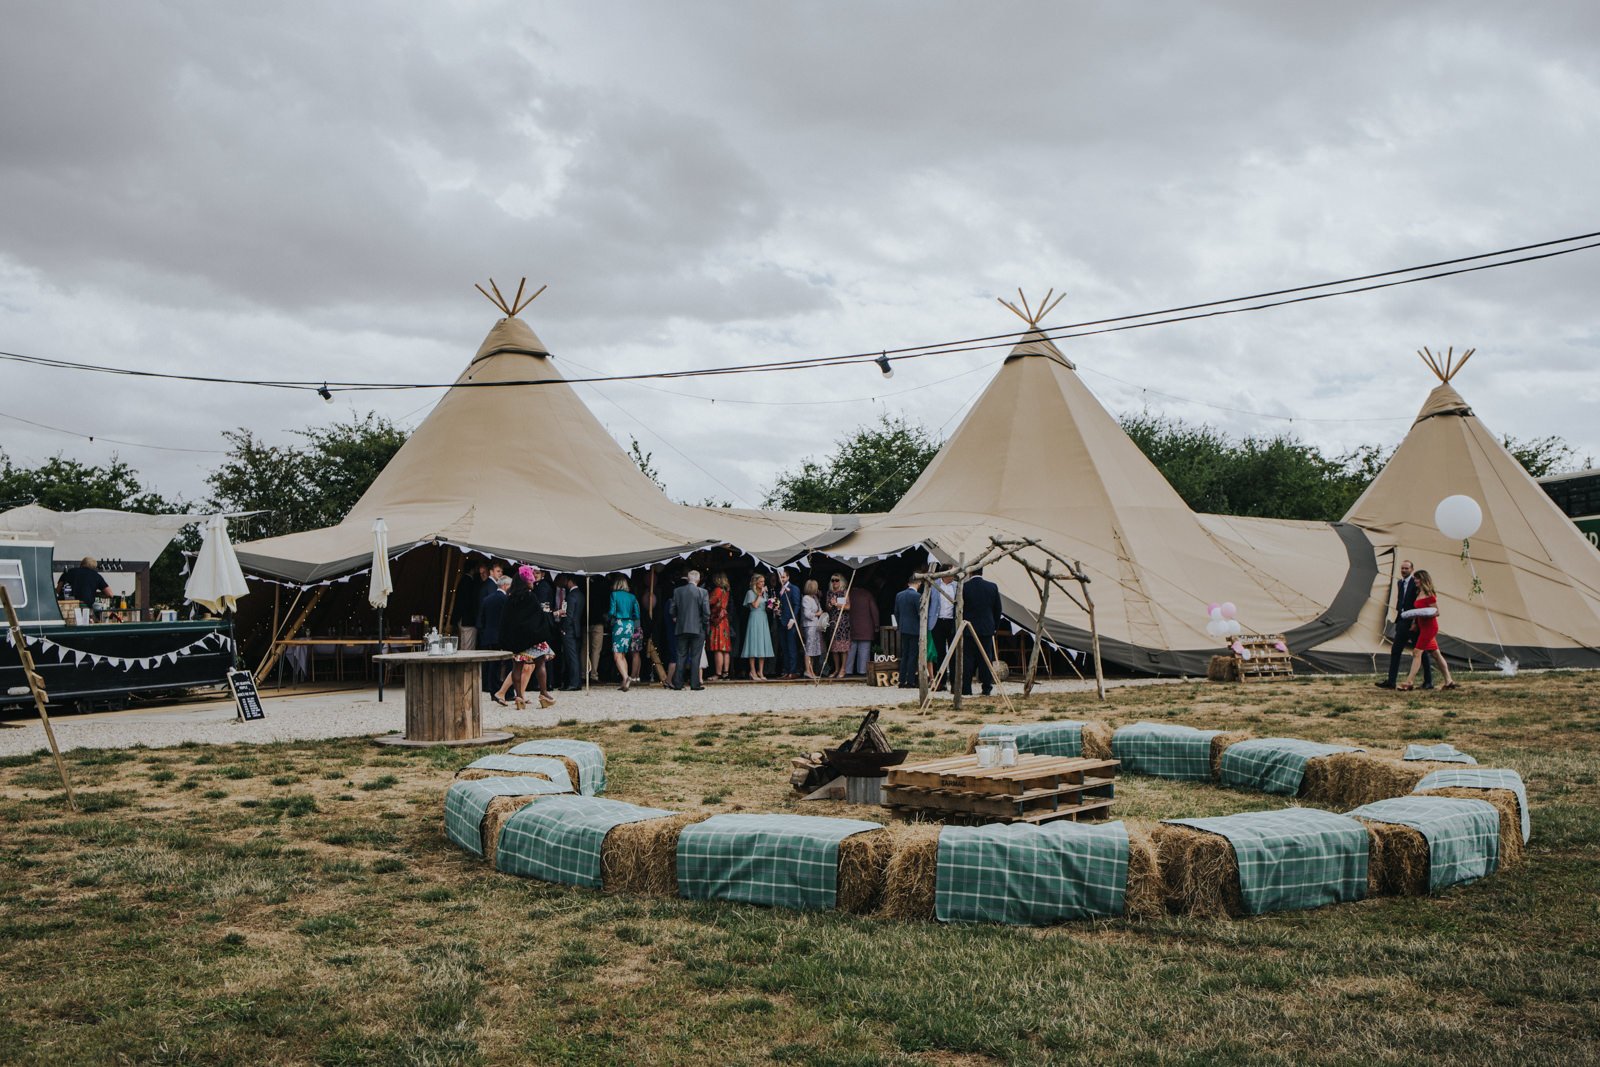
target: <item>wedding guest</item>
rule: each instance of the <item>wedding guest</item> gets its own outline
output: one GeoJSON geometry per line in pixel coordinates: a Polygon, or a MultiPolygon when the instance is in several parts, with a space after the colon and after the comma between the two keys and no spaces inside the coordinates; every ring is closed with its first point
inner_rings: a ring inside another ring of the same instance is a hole
{"type": "Polygon", "coordinates": [[[1430,657],[1443,674],[1444,684],[1441,688],[1447,690],[1456,688],[1448,666],[1438,646],[1439,622],[1438,599],[1429,572],[1425,570],[1416,570],[1414,578],[1418,594],[1412,608],[1401,613],[1404,617],[1415,620],[1416,635],[1412,661],[1406,681],[1397,689],[1409,691],[1413,689],[1418,670],[1430,657]]]}
{"type": "Polygon", "coordinates": [[[747,614],[742,654],[747,659],[751,680],[765,681],[764,661],[774,655],[769,624],[769,610],[765,579],[759,572],[752,576],[749,589],[743,601],[747,614]]]}
{"type": "Polygon", "coordinates": [[[848,675],[865,675],[870,666],[872,648],[881,621],[875,591],[858,582],[849,595],[850,639],[846,669],[848,675]]]}
{"type": "Polygon", "coordinates": [[[710,608],[710,631],[707,641],[707,646],[711,656],[711,680],[727,680],[731,673],[731,654],[732,650],[729,613],[730,585],[726,572],[718,572],[712,579],[712,588],[709,592],[710,608]]]}
{"type": "MultiPolygon", "coordinates": [[[[549,615],[537,599],[533,586],[534,572],[532,567],[522,566],[512,580],[511,588],[503,610],[500,631],[500,648],[512,653],[513,668],[492,698],[497,705],[506,706],[505,698],[514,684],[514,700],[518,711],[527,707],[526,695],[528,683],[539,666],[552,655],[549,640],[552,629],[549,615]]],[[[545,677],[541,671],[539,702],[543,708],[556,703],[545,688],[545,677]]]]}
{"type": "Polygon", "coordinates": [[[827,619],[822,607],[822,599],[817,581],[812,579],[805,582],[802,600],[801,615],[804,640],[804,659],[805,677],[814,680],[823,654],[823,642],[827,619]]]}
{"type": "Polygon", "coordinates": [[[850,650],[851,636],[850,605],[844,575],[835,573],[831,577],[825,605],[828,617],[829,650],[832,654],[833,664],[828,676],[838,678],[845,677],[846,658],[850,650]]]}
{"type": "Polygon", "coordinates": [[[614,581],[607,615],[611,621],[612,644],[616,665],[622,680],[619,688],[625,693],[637,678],[640,668],[640,655],[643,650],[644,638],[640,620],[641,610],[639,601],[630,590],[627,577],[618,576],[614,581]]]}

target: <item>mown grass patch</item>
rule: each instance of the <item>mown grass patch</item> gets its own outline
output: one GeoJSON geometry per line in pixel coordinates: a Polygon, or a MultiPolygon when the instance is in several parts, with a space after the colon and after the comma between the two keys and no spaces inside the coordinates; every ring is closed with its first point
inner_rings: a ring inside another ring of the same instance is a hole
{"type": "MultiPolygon", "coordinates": [[[[1238,922],[1081,923],[1043,931],[937,925],[600,894],[501,876],[442,839],[440,805],[451,774],[475,756],[441,748],[375,757],[364,739],[258,746],[187,747],[168,765],[144,751],[73,755],[74,784],[93,809],[69,815],[52,768],[35,756],[0,763],[0,1041],[8,1062],[603,1063],[799,1063],[804,1064],[1593,1062],[1600,1035],[1600,952],[1591,939],[1600,867],[1600,733],[1579,708],[1597,679],[1580,674],[1469,679],[1462,691],[1402,699],[1358,679],[1311,680],[1256,688],[1196,684],[1116,689],[1104,706],[1087,696],[1042,696],[1020,706],[1015,718],[1103,718],[1116,724],[1149,718],[1362,745],[1396,753],[1408,740],[1448,740],[1486,763],[1519,767],[1533,797],[1535,833],[1525,867],[1427,899],[1388,899],[1238,922]],[[168,766],[192,788],[161,787],[168,766]]],[[[839,803],[801,804],[787,785],[789,757],[850,736],[860,711],[548,727],[522,736],[582,736],[606,747],[613,797],[642,804],[882,818],[839,803]]],[[[1147,819],[1283,806],[1283,799],[1132,777],[1119,784],[1116,814],[1147,819]]],[[[978,701],[967,712],[886,710],[881,725],[919,759],[959,750],[971,723],[1010,721],[1011,715],[978,701]]]]}

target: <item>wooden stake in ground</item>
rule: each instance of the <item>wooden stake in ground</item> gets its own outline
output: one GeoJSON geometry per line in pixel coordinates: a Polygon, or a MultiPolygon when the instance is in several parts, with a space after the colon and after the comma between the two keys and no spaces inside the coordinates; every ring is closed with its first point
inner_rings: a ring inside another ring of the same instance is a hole
{"type": "Polygon", "coordinates": [[[952,662],[951,688],[953,709],[960,711],[962,704],[962,690],[964,682],[964,588],[966,577],[965,553],[958,555],[952,645],[954,657],[947,657],[952,662]]]}
{"type": "Polygon", "coordinates": [[[34,663],[25,641],[25,637],[7,589],[0,585],[0,602],[3,606],[8,627],[50,746],[64,788],[69,810],[74,813],[78,811],[68,774],[56,740],[46,707],[48,696],[43,681],[34,668],[34,663]]]}

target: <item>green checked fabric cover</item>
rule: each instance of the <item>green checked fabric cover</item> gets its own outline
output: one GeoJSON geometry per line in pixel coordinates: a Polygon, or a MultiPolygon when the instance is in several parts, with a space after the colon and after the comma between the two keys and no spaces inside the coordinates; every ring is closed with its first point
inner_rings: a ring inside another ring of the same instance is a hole
{"type": "Polygon", "coordinates": [[[1112,745],[1114,757],[1121,761],[1121,770],[1125,772],[1178,780],[1209,780],[1211,776],[1210,748],[1212,738],[1222,731],[1198,729],[1183,725],[1140,722],[1118,728],[1113,735],[1112,745]]]}
{"type": "Polygon", "coordinates": [[[1472,768],[1442,769],[1430,773],[1421,780],[1413,792],[1422,792],[1430,789],[1455,787],[1459,788],[1506,789],[1514,791],[1517,797],[1520,815],[1522,841],[1526,844],[1531,834],[1531,821],[1525,786],[1517,771],[1507,769],[1472,768]]]}
{"type": "Polygon", "coordinates": [[[1462,752],[1447,742],[1435,745],[1408,744],[1402,758],[1407,761],[1419,761],[1452,762],[1473,765],[1478,764],[1475,758],[1462,752]]]}
{"type": "Polygon", "coordinates": [[[559,785],[530,777],[511,777],[453,782],[447,791],[444,809],[446,835],[455,844],[480,857],[484,854],[481,832],[483,820],[492,801],[498,797],[555,794],[565,792],[559,785]]]}
{"type": "Polygon", "coordinates": [[[484,769],[504,772],[510,775],[536,773],[546,775],[565,792],[574,792],[574,787],[564,763],[557,759],[549,757],[513,755],[508,753],[484,756],[468,765],[468,769],[484,769]]]}
{"type": "Polygon", "coordinates": [[[1362,823],[1347,816],[1311,808],[1290,808],[1277,811],[1243,813],[1222,817],[1172,820],[1168,822],[1222,835],[1232,844],[1239,868],[1243,901],[1249,914],[1309,908],[1365,898],[1369,863],[1369,834],[1362,823]]]}
{"type": "Polygon", "coordinates": [[[690,899],[717,899],[803,910],[827,910],[836,905],[839,842],[852,835],[882,828],[877,822],[796,815],[722,814],[684,828],[677,846],[677,876],[680,896],[690,899]]]}
{"type": "Polygon", "coordinates": [[[980,739],[1010,734],[1014,735],[1019,753],[1066,757],[1080,757],[1082,753],[1082,730],[1084,723],[1080,721],[1058,721],[1014,725],[992,724],[983,726],[979,732],[980,739]]]}
{"type": "Polygon", "coordinates": [[[1435,892],[1455,884],[1469,882],[1492,874],[1498,868],[1500,815],[1488,802],[1447,797],[1408,796],[1387,799],[1362,806],[1347,813],[1350,817],[1409,826],[1422,833],[1429,847],[1429,889],[1435,892]]]}
{"type": "Polygon", "coordinates": [[[509,755],[529,755],[564,756],[571,759],[577,764],[579,771],[578,791],[583,795],[592,796],[605,792],[606,782],[605,763],[603,750],[593,742],[566,739],[546,739],[523,742],[509,749],[509,755]]]}
{"type": "Polygon", "coordinates": [[[946,827],[939,833],[935,905],[935,917],[946,922],[995,922],[1019,925],[1045,925],[1073,919],[1117,916],[1123,914],[1129,851],[1128,835],[1122,822],[1095,825],[1060,822],[1037,826],[1025,824],[946,827]]]}
{"type": "Polygon", "coordinates": [[[602,798],[564,795],[544,799],[517,812],[503,824],[496,852],[496,868],[505,873],[547,881],[596,888],[602,886],[601,851],[605,836],[617,825],[670,816],[676,813],[602,798]]]}
{"type": "Polygon", "coordinates": [[[1220,767],[1220,783],[1225,786],[1262,791],[1271,794],[1294,796],[1299,793],[1306,763],[1311,759],[1343,752],[1363,751],[1349,746],[1331,745],[1290,738],[1258,738],[1241,741],[1227,748],[1223,754],[1220,767]]]}

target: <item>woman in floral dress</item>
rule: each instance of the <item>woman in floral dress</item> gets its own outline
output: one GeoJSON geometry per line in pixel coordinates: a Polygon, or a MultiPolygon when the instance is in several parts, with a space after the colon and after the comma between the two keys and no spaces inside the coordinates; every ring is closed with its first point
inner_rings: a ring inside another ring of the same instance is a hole
{"type": "Polygon", "coordinates": [[[710,605],[707,647],[711,657],[712,672],[710,680],[727,680],[731,673],[731,639],[728,610],[730,597],[730,586],[726,573],[720,572],[713,576],[709,599],[710,605]]]}

